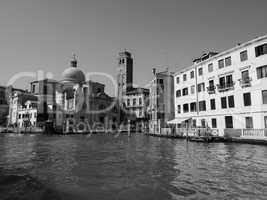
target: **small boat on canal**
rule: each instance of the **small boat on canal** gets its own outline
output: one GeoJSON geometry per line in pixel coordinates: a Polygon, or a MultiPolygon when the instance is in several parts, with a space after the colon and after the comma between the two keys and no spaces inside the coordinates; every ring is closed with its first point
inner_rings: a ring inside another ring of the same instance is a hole
{"type": "Polygon", "coordinates": [[[214,141],[214,137],[210,136],[193,136],[189,138],[189,141],[196,142],[202,142],[206,143],[213,142],[214,141]]]}

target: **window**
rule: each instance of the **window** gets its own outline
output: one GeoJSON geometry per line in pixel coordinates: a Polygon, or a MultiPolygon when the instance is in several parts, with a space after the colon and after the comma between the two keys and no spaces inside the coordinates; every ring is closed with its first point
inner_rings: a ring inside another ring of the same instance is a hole
{"type": "Polygon", "coordinates": [[[208,72],[212,72],[213,70],[213,64],[211,62],[208,66],[208,72]]]}
{"type": "Polygon", "coordinates": [[[219,87],[222,89],[229,88],[233,86],[234,85],[232,77],[232,75],[228,75],[224,77],[220,77],[219,80],[219,87]]]}
{"type": "Polygon", "coordinates": [[[232,95],[230,96],[228,96],[228,104],[229,108],[234,108],[235,106],[234,100],[234,96],[232,95]]]}
{"type": "Polygon", "coordinates": [[[178,76],[176,79],[176,83],[179,84],[180,80],[178,76]]]}
{"type": "Polygon", "coordinates": [[[133,106],[137,105],[136,104],[136,98],[134,98],[133,101],[133,106]]]}
{"type": "Polygon", "coordinates": [[[265,128],[267,128],[267,116],[264,116],[264,120],[265,128]]]}
{"type": "Polygon", "coordinates": [[[142,105],[142,98],[139,98],[139,105],[142,105]]]}
{"type": "Polygon", "coordinates": [[[21,119],[21,114],[19,114],[18,118],[21,119]]]}
{"type": "Polygon", "coordinates": [[[176,97],[180,97],[181,95],[181,90],[177,90],[176,93],[176,97]]]}
{"type": "Polygon", "coordinates": [[[163,79],[157,79],[158,83],[160,84],[164,84],[164,83],[163,79]]]}
{"type": "Polygon", "coordinates": [[[226,68],[227,66],[231,66],[232,62],[231,64],[231,57],[227,57],[226,59],[225,57],[225,64],[226,68]]]}
{"type": "Polygon", "coordinates": [[[212,124],[212,128],[217,128],[217,123],[216,118],[212,118],[211,120],[212,124]]]}
{"type": "Polygon", "coordinates": [[[202,128],[206,127],[206,123],[205,119],[201,119],[201,126],[202,128]]]}
{"type": "Polygon", "coordinates": [[[188,95],[188,88],[184,88],[182,91],[183,95],[184,96],[188,95]]]}
{"type": "Polygon", "coordinates": [[[244,102],[244,106],[251,106],[251,94],[249,93],[244,93],[243,96],[244,102]]]}
{"type": "Polygon", "coordinates": [[[267,77],[267,65],[259,67],[257,67],[256,71],[257,69],[257,78],[260,79],[266,77],[267,77]]]}
{"type": "Polygon", "coordinates": [[[249,81],[249,71],[247,70],[241,72],[242,81],[247,82],[249,81]]]}
{"type": "Polygon", "coordinates": [[[216,104],[215,99],[210,99],[210,106],[211,110],[215,110],[216,108],[216,104]]]}
{"type": "Polygon", "coordinates": [[[222,109],[228,108],[227,107],[227,101],[226,97],[221,97],[221,105],[222,109]]]}
{"type": "Polygon", "coordinates": [[[198,71],[199,76],[202,76],[203,74],[203,68],[199,68],[198,71]]]}
{"type": "Polygon", "coordinates": [[[248,59],[247,50],[240,52],[240,61],[242,62],[247,60],[248,59]]]}
{"type": "Polygon", "coordinates": [[[225,87],[225,77],[220,77],[219,80],[219,86],[221,87],[225,87]]]}
{"type": "Polygon", "coordinates": [[[196,119],[193,119],[192,122],[192,128],[196,128],[196,119]]]}
{"type": "Polygon", "coordinates": [[[47,94],[47,85],[44,85],[43,89],[43,93],[46,94],[47,94]]]}
{"type": "Polygon", "coordinates": [[[218,61],[218,65],[219,69],[224,68],[224,60],[222,59],[218,61]]]}
{"type": "Polygon", "coordinates": [[[183,112],[185,113],[189,112],[189,108],[188,104],[183,104],[183,112]]]}
{"type": "Polygon", "coordinates": [[[35,93],[35,89],[36,85],[32,85],[32,93],[35,93]]]}
{"type": "Polygon", "coordinates": [[[192,102],[191,104],[190,102],[190,112],[196,112],[196,102],[192,102]]]}
{"type": "Polygon", "coordinates": [[[251,117],[245,117],[246,128],[248,129],[252,129],[253,127],[253,118],[251,117]]]}
{"type": "Polygon", "coordinates": [[[267,90],[263,90],[262,93],[263,104],[267,104],[267,90]]]}
{"type": "Polygon", "coordinates": [[[130,99],[127,99],[127,106],[130,106],[130,99]]]}
{"type": "Polygon", "coordinates": [[[225,127],[228,128],[233,128],[233,120],[232,116],[225,116],[225,127]]]}
{"type": "Polygon", "coordinates": [[[214,80],[209,80],[209,85],[208,89],[210,92],[215,91],[214,80]]]}
{"type": "Polygon", "coordinates": [[[232,75],[227,75],[226,78],[226,85],[229,87],[233,85],[232,75]]]}
{"type": "Polygon", "coordinates": [[[187,79],[187,77],[185,73],[183,76],[183,81],[186,81],[187,79]]]}
{"type": "Polygon", "coordinates": [[[200,101],[199,104],[199,111],[206,111],[206,102],[204,101],[200,101]]]}
{"type": "Polygon", "coordinates": [[[179,105],[178,104],[177,109],[178,114],[181,113],[181,105],[179,105]]]}
{"type": "Polygon", "coordinates": [[[255,47],[255,53],[256,57],[258,57],[262,55],[267,54],[267,44],[265,44],[255,47]]]}
{"type": "Polygon", "coordinates": [[[205,84],[203,83],[199,83],[198,86],[198,92],[201,92],[205,91],[205,84]]]}
{"type": "Polygon", "coordinates": [[[194,77],[194,71],[191,71],[190,74],[190,78],[193,79],[194,77]]]}
{"type": "Polygon", "coordinates": [[[195,85],[192,85],[191,88],[191,94],[194,94],[195,92],[195,85]]]}

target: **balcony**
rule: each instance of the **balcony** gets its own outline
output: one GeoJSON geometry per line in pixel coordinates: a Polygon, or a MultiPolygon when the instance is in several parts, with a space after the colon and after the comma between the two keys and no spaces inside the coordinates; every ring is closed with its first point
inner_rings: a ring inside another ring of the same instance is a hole
{"type": "Polygon", "coordinates": [[[218,84],[217,87],[219,92],[225,92],[231,90],[235,89],[234,88],[235,83],[233,82],[229,82],[231,83],[226,83],[222,85],[218,84]]]}
{"type": "Polygon", "coordinates": [[[210,86],[208,87],[207,88],[208,94],[215,94],[215,91],[216,87],[214,86],[210,86]]]}
{"type": "Polygon", "coordinates": [[[243,79],[239,79],[240,85],[242,88],[251,87],[251,83],[252,79],[248,77],[249,78],[243,79]]]}

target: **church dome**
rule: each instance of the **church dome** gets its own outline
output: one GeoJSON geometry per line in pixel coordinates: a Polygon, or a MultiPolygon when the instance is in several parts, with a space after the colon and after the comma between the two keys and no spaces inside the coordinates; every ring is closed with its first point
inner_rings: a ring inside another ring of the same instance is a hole
{"type": "Polygon", "coordinates": [[[70,83],[77,83],[81,84],[81,83],[85,82],[86,78],[85,80],[85,74],[81,71],[83,70],[78,69],[77,66],[77,61],[75,57],[75,54],[74,57],[72,61],[71,62],[71,67],[68,68],[64,71],[62,75],[63,77],[62,82],[65,83],[63,82],[70,83]]]}
{"type": "Polygon", "coordinates": [[[85,82],[85,74],[82,72],[83,71],[77,68],[69,67],[71,68],[68,68],[64,71],[62,75],[63,77],[62,81],[65,82],[81,83],[85,82]]]}

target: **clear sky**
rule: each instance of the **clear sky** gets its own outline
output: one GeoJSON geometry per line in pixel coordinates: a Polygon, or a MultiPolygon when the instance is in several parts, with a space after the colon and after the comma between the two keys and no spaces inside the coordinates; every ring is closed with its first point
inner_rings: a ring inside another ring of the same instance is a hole
{"type": "MultiPolygon", "coordinates": [[[[232,47],[239,43],[267,34],[267,0],[261,0],[137,0],[11,0],[0,0],[0,57],[1,61],[0,84],[5,85],[10,78],[17,72],[34,72],[41,70],[53,73],[55,79],[60,79],[62,71],[69,66],[69,61],[73,53],[77,54],[81,69],[86,72],[105,72],[115,77],[116,71],[116,59],[119,51],[126,49],[132,53],[134,58],[134,82],[142,87],[152,78],[152,68],[157,67],[164,70],[167,66],[171,71],[176,71],[191,64],[193,58],[198,56],[205,50],[221,51],[232,47]]],[[[14,84],[18,87],[27,89],[30,79],[23,79],[14,84]]]]}

